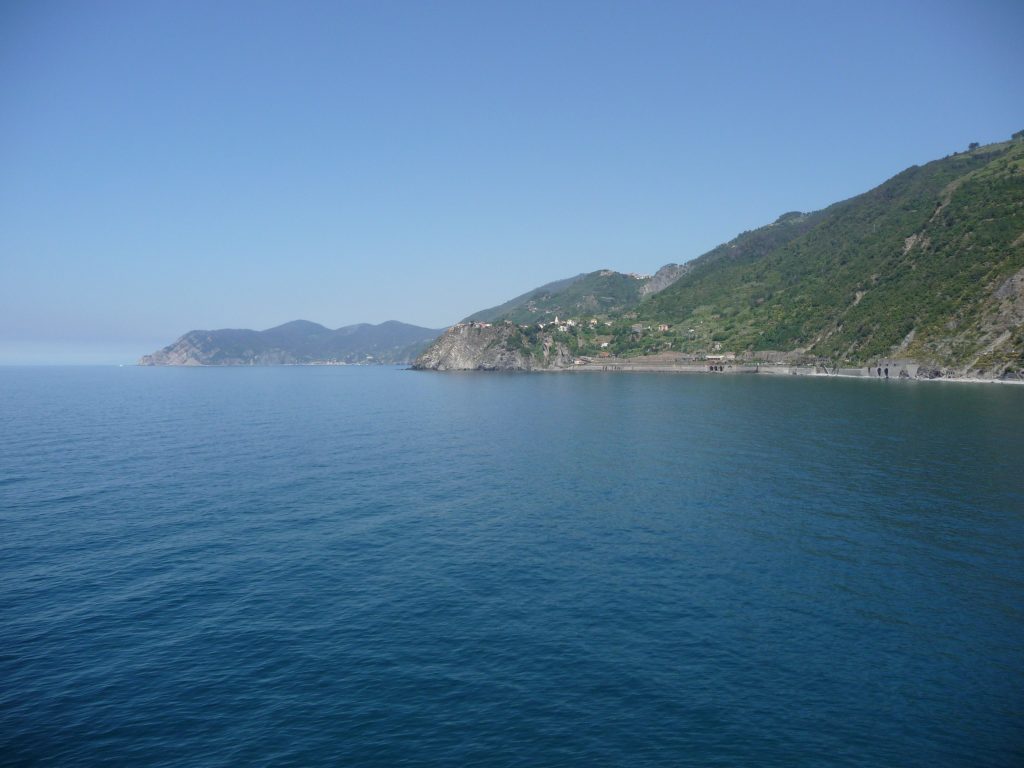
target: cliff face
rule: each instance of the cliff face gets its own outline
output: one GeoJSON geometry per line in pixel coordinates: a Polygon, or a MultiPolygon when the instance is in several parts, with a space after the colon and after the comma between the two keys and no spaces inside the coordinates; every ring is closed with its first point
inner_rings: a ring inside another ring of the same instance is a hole
{"type": "Polygon", "coordinates": [[[673,264],[666,264],[658,270],[651,279],[644,284],[640,289],[640,295],[642,299],[660,292],[672,285],[676,281],[692,269],[692,264],[673,264]]]}
{"type": "Polygon", "coordinates": [[[553,340],[550,335],[543,334],[532,336],[513,323],[460,323],[450,328],[416,359],[412,367],[418,370],[456,371],[460,370],[505,371],[526,371],[565,368],[573,366],[573,356],[565,344],[553,340]]]}

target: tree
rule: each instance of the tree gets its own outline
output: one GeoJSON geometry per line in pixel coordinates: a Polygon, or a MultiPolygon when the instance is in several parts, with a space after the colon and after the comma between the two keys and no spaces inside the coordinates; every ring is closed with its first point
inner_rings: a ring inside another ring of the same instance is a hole
{"type": "Polygon", "coordinates": [[[980,146],[978,142],[971,142],[969,145],[969,150],[973,150],[978,148],[980,146]]]}

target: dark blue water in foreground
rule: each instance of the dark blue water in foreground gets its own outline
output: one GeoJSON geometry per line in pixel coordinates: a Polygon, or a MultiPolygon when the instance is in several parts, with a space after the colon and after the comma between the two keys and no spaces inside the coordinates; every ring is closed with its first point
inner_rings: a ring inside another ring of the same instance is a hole
{"type": "Polygon", "coordinates": [[[387,368],[126,369],[0,369],[0,762],[7,764],[119,765],[1018,766],[1024,763],[1024,387],[664,375],[438,375],[387,368]]]}

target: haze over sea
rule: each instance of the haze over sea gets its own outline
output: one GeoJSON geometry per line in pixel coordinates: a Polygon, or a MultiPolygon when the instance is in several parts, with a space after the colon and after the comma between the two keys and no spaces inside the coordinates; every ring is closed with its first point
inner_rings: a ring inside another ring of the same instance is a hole
{"type": "Polygon", "coordinates": [[[0,368],[0,763],[14,765],[507,765],[1010,766],[1024,764],[1024,388],[961,384],[665,375],[434,375],[387,368],[0,368]]]}

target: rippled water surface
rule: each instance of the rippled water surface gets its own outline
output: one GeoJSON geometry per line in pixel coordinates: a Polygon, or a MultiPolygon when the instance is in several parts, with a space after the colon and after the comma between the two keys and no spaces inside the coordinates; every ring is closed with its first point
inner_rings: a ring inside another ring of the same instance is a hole
{"type": "Polygon", "coordinates": [[[86,765],[1018,766],[1024,764],[1024,388],[978,385],[663,375],[441,375],[382,368],[157,369],[14,369],[0,369],[0,763],[86,765]]]}

